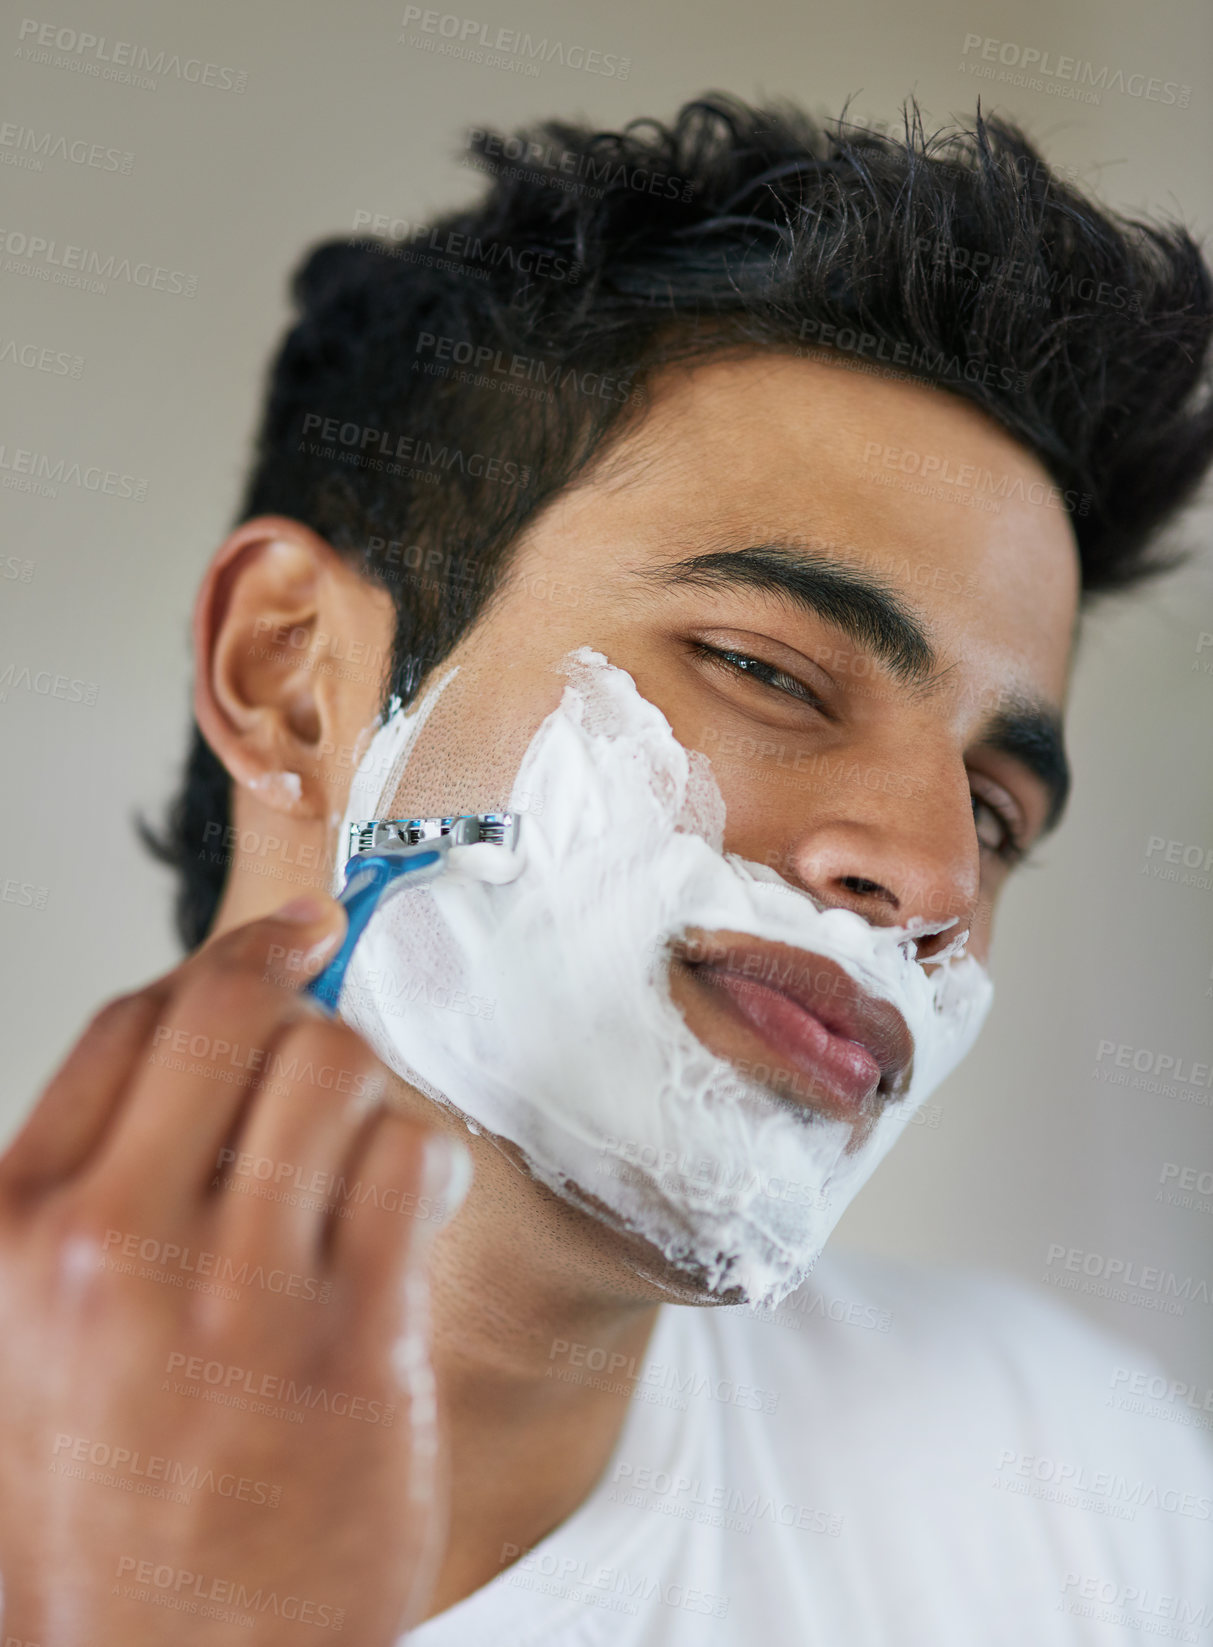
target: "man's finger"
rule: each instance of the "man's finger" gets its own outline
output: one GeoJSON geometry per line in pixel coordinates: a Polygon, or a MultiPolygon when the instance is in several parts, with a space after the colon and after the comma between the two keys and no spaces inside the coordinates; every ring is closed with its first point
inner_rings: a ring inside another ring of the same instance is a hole
{"type": "Polygon", "coordinates": [[[347,1199],[357,1199],[359,1185],[343,1170],[369,1110],[380,1102],[386,1084],[382,1067],[370,1048],[347,1026],[330,1020],[309,1018],[293,1024],[273,1046],[274,1073],[263,1082],[237,1131],[220,1150],[215,1197],[223,1238],[241,1250],[256,1250],[269,1263],[298,1267],[322,1263],[325,1231],[330,1209],[342,1217],[347,1199]]]}
{"type": "Polygon", "coordinates": [[[373,1332],[381,1329],[392,1337],[399,1331],[410,1290],[408,1285],[432,1240],[457,1212],[471,1180],[471,1157],[465,1145],[454,1135],[422,1127],[414,1120],[387,1106],[368,1120],[343,1171],[348,1181],[360,1185],[359,1196],[346,1202],[347,1217],[330,1216],[329,1243],[338,1298],[349,1304],[352,1319],[373,1332]]]}
{"type": "Polygon", "coordinates": [[[126,1089],[131,1070],[169,996],[168,980],[161,980],[144,990],[117,998],[99,1010],[40,1097],[24,1125],[0,1160],[0,1190],[29,1191],[55,1186],[83,1168],[97,1150],[126,1089]]]}
{"type": "Polygon", "coordinates": [[[132,1070],[129,1094],[93,1167],[100,1193],[114,1196],[129,1213],[160,1226],[179,1222],[207,1194],[222,1148],[261,1081],[274,1076],[273,1047],[284,1025],[316,1010],[298,992],[338,946],[344,927],[344,910],[331,899],[297,900],[300,909],[248,924],[213,941],[176,971],[176,989],[155,1021],[132,1070]]]}

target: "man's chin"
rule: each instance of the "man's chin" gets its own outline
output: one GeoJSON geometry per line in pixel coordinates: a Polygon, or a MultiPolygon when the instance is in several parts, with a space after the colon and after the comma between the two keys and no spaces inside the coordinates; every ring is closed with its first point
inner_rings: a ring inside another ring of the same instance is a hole
{"type": "MultiPolygon", "coordinates": [[[[641,1284],[637,1302],[668,1302],[699,1306],[752,1304],[757,1302],[750,1287],[740,1277],[731,1283],[730,1274],[746,1264],[746,1255],[721,1249],[706,1254],[702,1232],[691,1213],[653,1186],[655,1211],[673,1231],[667,1242],[672,1252],[622,1218],[606,1202],[571,1178],[563,1181],[558,1189],[552,1186],[522,1148],[509,1139],[483,1130],[482,1135],[543,1194],[565,1210],[571,1208],[586,1221],[587,1233],[601,1259],[623,1270],[641,1284]]],[[[779,1292],[785,1295],[806,1280],[813,1265],[807,1264],[785,1278],[779,1292]]]]}

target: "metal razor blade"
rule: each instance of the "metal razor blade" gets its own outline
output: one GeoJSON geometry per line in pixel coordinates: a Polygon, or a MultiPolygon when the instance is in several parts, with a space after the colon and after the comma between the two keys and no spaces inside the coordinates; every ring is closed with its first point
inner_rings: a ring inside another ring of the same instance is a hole
{"type": "Polygon", "coordinates": [[[345,882],[338,899],[347,910],[347,928],[341,947],[324,969],[304,990],[330,1013],[334,1013],[354,947],[383,899],[396,890],[420,886],[444,874],[450,849],[486,843],[512,849],[518,844],[520,817],[514,812],[489,812],[436,817],[357,821],[349,826],[345,882]]]}

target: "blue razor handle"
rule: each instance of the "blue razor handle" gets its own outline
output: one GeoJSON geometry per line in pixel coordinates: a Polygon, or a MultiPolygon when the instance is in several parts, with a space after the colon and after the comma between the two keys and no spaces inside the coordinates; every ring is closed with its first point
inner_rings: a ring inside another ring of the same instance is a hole
{"type": "Polygon", "coordinates": [[[518,843],[520,818],[515,814],[490,812],[439,817],[368,820],[351,823],[344,885],[338,900],[347,910],[347,929],[342,945],[327,966],[303,990],[331,1014],[335,1013],[348,966],[356,945],[377,908],[406,876],[412,884],[423,885],[444,873],[448,851],[453,847],[487,843],[513,849],[518,843]]]}
{"type": "Polygon", "coordinates": [[[441,868],[444,852],[430,845],[424,845],[407,852],[357,855],[347,863],[345,883],[338,900],[347,910],[347,930],[340,948],[326,967],[306,987],[305,991],[331,1014],[335,1012],[346,972],[355,947],[389,884],[403,877],[417,875],[420,881],[431,880],[433,871],[441,868]],[[428,868],[430,875],[418,874],[428,868]]]}

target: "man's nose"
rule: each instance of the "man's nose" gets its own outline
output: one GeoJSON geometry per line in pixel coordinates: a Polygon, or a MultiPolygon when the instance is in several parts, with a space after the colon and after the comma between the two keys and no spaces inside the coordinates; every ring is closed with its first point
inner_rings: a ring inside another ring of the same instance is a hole
{"type": "Polygon", "coordinates": [[[867,796],[832,806],[799,828],[788,842],[780,872],[824,905],[851,909],[876,926],[906,925],[918,918],[940,928],[919,938],[915,958],[927,962],[975,922],[980,888],[980,859],[967,776],[923,784],[923,793],[912,800],[867,796]]]}

